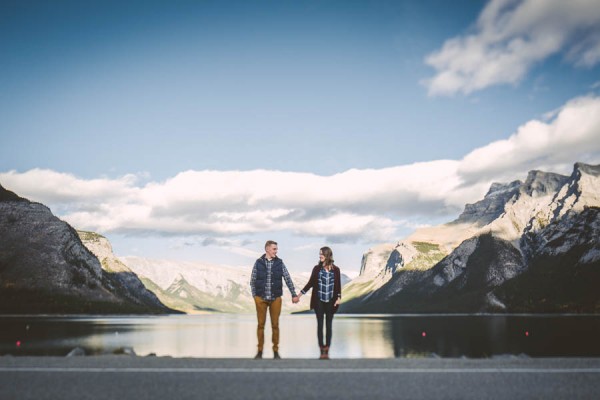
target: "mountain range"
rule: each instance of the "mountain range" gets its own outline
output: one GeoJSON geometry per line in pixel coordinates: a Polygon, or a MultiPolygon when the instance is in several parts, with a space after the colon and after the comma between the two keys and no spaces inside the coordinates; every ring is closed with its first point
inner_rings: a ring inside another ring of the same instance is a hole
{"type": "MultiPolygon", "coordinates": [[[[154,259],[130,256],[119,258],[122,262],[128,265],[140,278],[149,290],[153,291],[166,304],[175,309],[190,313],[211,311],[237,313],[255,313],[255,305],[250,291],[251,265],[244,267],[235,267],[198,262],[154,259]]],[[[291,301],[291,294],[284,283],[283,312],[297,312],[307,309],[307,304],[300,303],[294,306],[291,301]]],[[[292,279],[297,292],[308,280],[307,276],[291,274],[292,279]]]]}
{"type": "MultiPolygon", "coordinates": [[[[53,313],[70,314],[216,312],[249,313],[255,309],[249,286],[251,267],[245,269],[195,262],[183,262],[168,260],[153,260],[137,257],[116,258],[108,238],[94,232],[77,231],[67,223],[54,216],[49,208],[39,203],[32,202],[0,186],[0,313],[17,313],[24,314],[53,313]]],[[[307,309],[307,304],[292,305],[290,293],[285,286],[284,291],[291,300],[283,305],[284,312],[301,311],[307,309]]],[[[292,276],[296,287],[306,282],[307,276],[292,276]]]]}
{"type": "Polygon", "coordinates": [[[476,203],[466,205],[464,211],[456,220],[443,225],[420,229],[406,239],[394,244],[383,244],[370,249],[364,256],[360,275],[346,287],[345,301],[340,312],[376,312],[395,313],[418,312],[586,312],[595,313],[600,311],[600,292],[597,288],[600,282],[600,167],[577,162],[570,176],[531,170],[524,182],[516,181],[505,184],[494,183],[483,199],[476,203]]]}
{"type": "MultiPolygon", "coordinates": [[[[492,312],[537,313],[596,313],[600,311],[600,211],[600,167],[577,162],[570,176],[531,170],[525,180],[493,184],[482,200],[466,206],[456,220],[442,225],[419,229],[404,240],[376,245],[363,254],[359,276],[344,286],[341,312],[351,313],[492,312]]],[[[253,313],[254,304],[249,287],[251,264],[244,268],[168,260],[154,260],[141,257],[116,257],[107,238],[94,232],[78,231],[52,214],[48,207],[25,199],[0,186],[0,313],[191,313],[214,312],[253,313]]],[[[284,300],[284,313],[308,310],[308,295],[296,306],[284,300]]],[[[298,291],[308,279],[307,273],[291,276],[298,291]]],[[[284,284],[284,298],[290,296],[284,284]]]]}
{"type": "Polygon", "coordinates": [[[139,257],[124,257],[120,259],[133,269],[147,287],[155,293],[165,303],[176,309],[190,313],[213,311],[243,313],[251,311],[255,306],[249,290],[250,273],[244,270],[197,262],[185,262],[169,260],[156,260],[139,257]]]}

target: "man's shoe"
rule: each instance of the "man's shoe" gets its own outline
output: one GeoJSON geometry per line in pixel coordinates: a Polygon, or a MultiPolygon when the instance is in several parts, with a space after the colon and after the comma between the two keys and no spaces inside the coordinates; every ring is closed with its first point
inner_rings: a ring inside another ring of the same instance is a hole
{"type": "Polygon", "coordinates": [[[262,359],[262,351],[258,351],[254,358],[255,359],[262,359]]]}
{"type": "Polygon", "coordinates": [[[273,358],[277,360],[280,359],[281,359],[281,358],[278,352],[276,351],[274,352],[274,356],[273,358]]]}

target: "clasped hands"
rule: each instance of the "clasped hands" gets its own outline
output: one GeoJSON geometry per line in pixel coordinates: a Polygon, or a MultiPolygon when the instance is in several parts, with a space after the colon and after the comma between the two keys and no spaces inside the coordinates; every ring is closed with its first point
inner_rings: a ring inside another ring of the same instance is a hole
{"type": "MultiPolygon", "coordinates": [[[[295,304],[299,302],[301,296],[302,296],[301,292],[300,294],[292,298],[292,302],[295,304]]],[[[334,305],[335,307],[339,306],[340,302],[340,299],[338,298],[335,303],[334,305]]]]}
{"type": "Polygon", "coordinates": [[[292,302],[295,304],[299,302],[300,300],[301,295],[302,297],[302,293],[299,293],[298,295],[292,298],[292,302]]]}

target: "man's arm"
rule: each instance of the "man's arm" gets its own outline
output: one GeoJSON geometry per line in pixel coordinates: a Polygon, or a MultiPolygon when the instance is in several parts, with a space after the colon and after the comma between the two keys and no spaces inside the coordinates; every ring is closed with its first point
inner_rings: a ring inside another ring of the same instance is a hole
{"type": "Polygon", "coordinates": [[[256,262],[253,267],[251,276],[250,285],[251,289],[252,297],[255,297],[256,295],[256,286],[255,288],[256,282],[257,269],[256,262]]]}
{"type": "Polygon", "coordinates": [[[285,281],[287,286],[291,293],[293,298],[296,298],[297,296],[296,294],[294,285],[289,273],[284,263],[282,266],[283,273],[283,277],[285,281]]]}

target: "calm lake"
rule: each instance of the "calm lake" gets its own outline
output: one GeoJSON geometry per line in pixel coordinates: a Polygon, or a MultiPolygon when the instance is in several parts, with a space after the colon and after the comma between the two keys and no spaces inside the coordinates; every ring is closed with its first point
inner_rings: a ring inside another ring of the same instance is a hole
{"type": "MultiPolygon", "coordinates": [[[[438,315],[335,315],[330,357],[345,358],[443,357],[466,357],[475,358],[510,355],[525,355],[533,357],[578,356],[600,357],[600,316],[544,316],[438,315]]],[[[251,358],[256,352],[256,320],[254,315],[213,314],[209,315],[180,315],[153,317],[127,316],[84,316],[80,317],[18,316],[0,316],[0,355],[65,355],[75,347],[81,347],[89,354],[109,353],[121,347],[132,347],[137,355],[144,356],[153,353],[159,356],[225,358],[251,358]]],[[[280,354],[287,358],[317,358],[319,353],[316,338],[316,320],[313,314],[298,315],[282,315],[280,322],[281,335],[280,354]]],[[[270,325],[268,321],[265,333],[266,343],[270,344],[270,325]]],[[[270,346],[265,346],[265,357],[272,357],[270,346]]]]}

